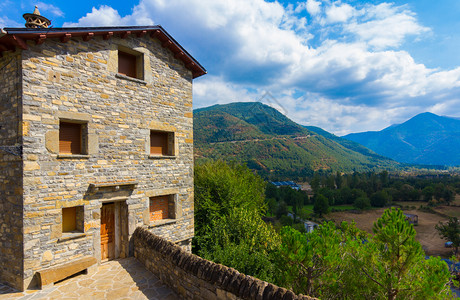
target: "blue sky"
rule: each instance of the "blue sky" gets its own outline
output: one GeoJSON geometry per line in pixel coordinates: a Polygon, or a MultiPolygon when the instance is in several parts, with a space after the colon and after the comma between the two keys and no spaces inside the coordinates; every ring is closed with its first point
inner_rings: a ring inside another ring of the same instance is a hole
{"type": "Polygon", "coordinates": [[[38,5],[41,14],[51,19],[55,27],[73,26],[147,25],[160,24],[196,58],[208,70],[208,74],[194,81],[194,104],[195,108],[238,101],[264,101],[278,109],[295,121],[305,125],[314,125],[339,135],[370,130],[380,130],[392,124],[401,123],[419,113],[428,111],[441,115],[460,117],[460,23],[460,0],[367,1],[347,0],[268,1],[260,0],[192,0],[82,1],[74,2],[59,0],[42,1],[20,0],[5,0],[0,3],[0,27],[23,27],[22,13],[33,12],[34,5],[38,5]]]}

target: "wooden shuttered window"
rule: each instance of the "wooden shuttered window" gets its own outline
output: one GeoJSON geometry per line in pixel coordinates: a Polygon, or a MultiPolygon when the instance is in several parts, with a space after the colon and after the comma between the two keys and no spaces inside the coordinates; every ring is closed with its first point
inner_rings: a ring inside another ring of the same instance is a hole
{"type": "Polygon", "coordinates": [[[150,197],[149,201],[150,221],[154,221],[159,220],[166,219],[170,218],[170,202],[169,204],[170,196],[168,195],[164,196],[162,196],[150,197]]]}
{"type": "Polygon", "coordinates": [[[66,208],[62,208],[62,232],[70,232],[76,230],[76,207],[70,207],[66,208]]]}
{"type": "Polygon", "coordinates": [[[150,154],[153,155],[171,155],[171,154],[169,150],[169,142],[168,138],[169,134],[168,132],[155,131],[151,131],[150,136],[150,154]]]}
{"type": "Polygon", "coordinates": [[[59,135],[59,153],[64,154],[82,154],[82,124],[64,122],[60,122],[59,135]]]}
{"type": "Polygon", "coordinates": [[[135,78],[137,78],[137,56],[135,55],[120,51],[118,51],[118,71],[120,74],[135,78]]]}

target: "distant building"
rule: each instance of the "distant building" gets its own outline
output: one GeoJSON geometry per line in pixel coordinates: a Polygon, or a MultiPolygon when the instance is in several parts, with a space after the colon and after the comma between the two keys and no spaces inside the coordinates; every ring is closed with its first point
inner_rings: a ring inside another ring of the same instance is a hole
{"type": "Polygon", "coordinates": [[[305,222],[304,220],[304,226],[306,230],[307,233],[310,233],[314,231],[314,230],[320,225],[311,221],[306,220],[305,222]]]}
{"type": "Polygon", "coordinates": [[[272,184],[276,186],[277,188],[282,187],[289,187],[295,190],[299,190],[301,189],[300,185],[299,185],[292,181],[282,181],[280,182],[269,182],[272,184]]]}
{"type": "Polygon", "coordinates": [[[411,224],[418,224],[418,215],[412,214],[404,213],[405,219],[411,224]]]}

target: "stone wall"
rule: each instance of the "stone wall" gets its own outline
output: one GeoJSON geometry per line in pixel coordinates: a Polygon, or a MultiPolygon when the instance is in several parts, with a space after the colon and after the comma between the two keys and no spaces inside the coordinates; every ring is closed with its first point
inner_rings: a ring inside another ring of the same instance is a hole
{"type": "Polygon", "coordinates": [[[123,39],[117,36],[105,40],[101,37],[96,37],[86,42],[79,38],[73,38],[64,44],[57,39],[46,39],[43,44],[28,41],[28,50],[22,50],[23,104],[24,140],[24,257],[25,287],[29,286],[36,271],[52,267],[88,255],[101,259],[100,238],[100,216],[102,204],[108,202],[123,202],[119,206],[121,219],[119,223],[122,233],[119,257],[131,255],[133,244],[126,244],[137,226],[149,226],[150,230],[172,241],[181,241],[193,238],[193,174],[192,73],[167,49],[163,48],[160,42],[147,35],[141,38],[131,35],[123,39]],[[59,120],[84,123],[86,148],[82,155],[67,156],[59,154],[59,120]],[[119,48],[132,49],[142,54],[143,75],[141,79],[132,79],[117,73],[117,52],[119,48]],[[175,196],[176,218],[165,222],[149,222],[149,197],[170,194],[175,196]],[[149,138],[151,130],[161,130],[174,133],[175,145],[175,155],[168,157],[150,157],[149,152],[149,138]],[[62,207],[84,206],[84,231],[79,234],[62,234],[62,207]]]}
{"type": "Polygon", "coordinates": [[[0,59],[0,80],[1,84],[0,91],[0,281],[9,282],[13,287],[18,288],[22,286],[23,270],[23,240],[22,236],[23,222],[22,183],[22,145],[21,130],[27,131],[29,128],[22,128],[21,117],[22,113],[21,100],[22,87],[21,80],[21,56],[19,51],[14,53],[6,53],[0,59]]]}
{"type": "Polygon", "coordinates": [[[284,300],[297,299],[315,299],[310,297],[302,295],[296,295],[291,291],[240,273],[236,270],[204,259],[183,250],[179,247],[153,234],[144,228],[137,228],[133,235],[134,243],[134,253],[136,258],[148,269],[161,279],[161,281],[169,286],[179,295],[186,299],[217,299],[221,300],[230,299],[284,300]]]}

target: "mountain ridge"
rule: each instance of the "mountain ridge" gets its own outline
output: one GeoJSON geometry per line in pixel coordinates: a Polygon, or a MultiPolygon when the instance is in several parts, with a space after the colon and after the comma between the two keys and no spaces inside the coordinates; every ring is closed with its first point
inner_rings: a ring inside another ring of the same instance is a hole
{"type": "Polygon", "coordinates": [[[321,129],[309,128],[296,123],[275,109],[259,102],[235,102],[224,105],[216,105],[194,110],[194,122],[195,156],[197,160],[214,159],[220,159],[244,163],[266,177],[277,177],[304,176],[311,175],[313,171],[321,170],[351,172],[356,171],[366,171],[398,168],[399,164],[389,159],[375,153],[358,144],[333,135],[321,129]]]}
{"type": "Polygon", "coordinates": [[[434,165],[442,165],[453,166],[460,165],[460,155],[458,150],[460,146],[460,120],[454,118],[437,115],[429,112],[425,112],[417,115],[403,123],[390,126],[380,131],[370,131],[359,133],[354,133],[343,136],[343,138],[359,143],[368,148],[382,155],[403,163],[434,165]]]}

